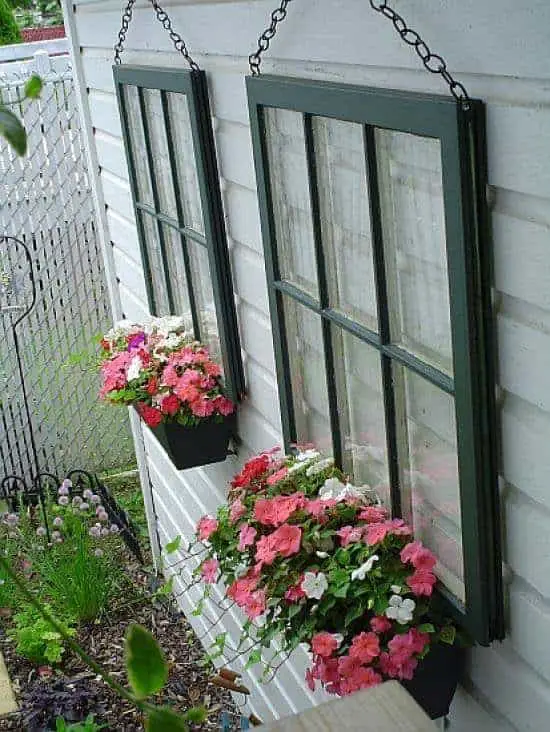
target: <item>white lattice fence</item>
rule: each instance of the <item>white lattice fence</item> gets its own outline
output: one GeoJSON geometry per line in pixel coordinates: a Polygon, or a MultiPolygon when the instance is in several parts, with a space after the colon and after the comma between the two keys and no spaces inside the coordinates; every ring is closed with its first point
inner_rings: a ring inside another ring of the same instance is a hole
{"type": "MultiPolygon", "coordinates": [[[[0,235],[18,237],[26,243],[32,253],[38,296],[35,309],[19,330],[35,435],[41,469],[60,472],[76,467],[97,471],[126,466],[135,460],[126,413],[99,405],[97,398],[97,378],[80,364],[73,363],[70,357],[92,347],[94,337],[110,326],[111,316],[100,248],[95,226],[92,198],[76,102],[69,55],[51,56],[41,50],[29,61],[0,64],[0,97],[11,103],[20,98],[25,80],[34,72],[39,73],[45,84],[39,100],[16,105],[28,132],[28,156],[19,159],[4,142],[0,143],[0,235]]],[[[0,479],[7,474],[28,475],[30,462],[28,429],[24,416],[20,381],[16,370],[9,316],[4,313],[0,318],[0,388],[2,395],[0,402],[0,479]]],[[[9,276],[15,274],[19,264],[0,250],[0,269],[9,276]]]]}

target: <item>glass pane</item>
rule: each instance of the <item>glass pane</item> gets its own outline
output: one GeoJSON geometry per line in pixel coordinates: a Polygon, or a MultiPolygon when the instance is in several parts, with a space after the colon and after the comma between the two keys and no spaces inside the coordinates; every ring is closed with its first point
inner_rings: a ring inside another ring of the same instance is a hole
{"type": "Polygon", "coordinates": [[[403,507],[405,516],[412,520],[416,538],[420,540],[435,553],[439,561],[435,571],[443,583],[461,600],[465,600],[463,559],[461,533],[461,513],[458,468],[456,426],[454,398],[407,369],[394,364],[394,382],[399,432],[399,456],[403,488],[403,507]]]}
{"type": "Polygon", "coordinates": [[[197,165],[193,143],[192,130],[187,99],[184,94],[167,93],[168,110],[173,144],[179,187],[182,201],[185,225],[199,233],[204,234],[203,215],[197,173],[197,165]]]}
{"type": "Polygon", "coordinates": [[[149,136],[149,142],[153,159],[154,177],[153,186],[154,184],[158,197],[160,211],[177,220],[176,204],[170,165],[170,154],[168,146],[164,121],[160,91],[155,89],[143,89],[144,103],[146,114],[149,136]]]}
{"type": "Polygon", "coordinates": [[[452,375],[452,351],[446,246],[440,145],[439,140],[386,130],[376,130],[376,138],[380,196],[384,241],[392,340],[424,360],[452,375]]]}
{"type": "Polygon", "coordinates": [[[377,350],[348,333],[338,328],[333,328],[333,343],[335,362],[335,371],[344,459],[343,469],[352,475],[356,484],[367,484],[376,490],[385,505],[390,506],[390,497],[386,442],[385,420],[380,355],[377,350]]]}
{"type": "Polygon", "coordinates": [[[175,314],[180,315],[184,318],[185,328],[186,332],[193,333],[193,328],[192,317],[189,297],[188,284],[185,269],[183,251],[182,238],[179,232],[170,226],[163,224],[164,239],[165,243],[169,274],[173,297],[175,314]]]}
{"type": "Polygon", "coordinates": [[[321,226],[329,288],[330,305],[355,320],[372,329],[377,330],[377,312],[367,178],[362,125],[324,118],[314,118],[313,125],[320,206],[321,226]]]}
{"type": "Polygon", "coordinates": [[[296,112],[271,108],[265,108],[266,138],[272,201],[281,278],[288,280],[314,297],[318,297],[318,292],[313,229],[302,115],[296,112]]]}
{"type": "Polygon", "coordinates": [[[222,366],[221,353],[217,321],[207,248],[188,239],[187,244],[189,254],[195,300],[201,333],[200,340],[209,347],[212,358],[222,366]]]}
{"type": "Polygon", "coordinates": [[[145,140],[137,87],[133,86],[123,86],[123,92],[126,104],[127,123],[129,131],[131,154],[137,180],[137,190],[136,194],[138,201],[153,206],[153,202],[151,184],[147,164],[145,149],[145,140]]]}
{"type": "Polygon", "coordinates": [[[145,246],[148,256],[151,278],[151,285],[155,302],[154,312],[152,314],[159,316],[167,315],[171,314],[166,285],[165,275],[159,241],[159,236],[156,219],[142,212],[141,217],[145,239],[145,246]]]}
{"type": "Polygon", "coordinates": [[[327,386],[320,317],[293,299],[283,297],[285,322],[296,427],[296,439],[299,444],[312,443],[323,453],[332,454],[332,442],[327,391],[327,386]]]}

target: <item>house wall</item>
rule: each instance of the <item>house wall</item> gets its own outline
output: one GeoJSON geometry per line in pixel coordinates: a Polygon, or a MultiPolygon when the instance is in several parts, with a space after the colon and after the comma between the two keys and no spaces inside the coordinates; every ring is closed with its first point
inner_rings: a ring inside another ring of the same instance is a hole
{"type": "MultiPolygon", "coordinates": [[[[524,4],[511,0],[395,0],[394,5],[437,52],[441,53],[470,92],[487,103],[490,200],[494,237],[500,376],[500,425],[507,620],[507,640],[471,652],[465,684],[455,700],[451,716],[451,730],[501,732],[545,729],[550,712],[550,472],[550,400],[546,377],[550,370],[550,57],[547,40],[550,6],[545,0],[524,4]]],[[[280,443],[280,421],[244,80],[248,57],[275,4],[271,1],[224,2],[175,0],[166,3],[175,28],[182,32],[194,57],[208,74],[248,390],[239,421],[243,443],[238,456],[221,465],[177,473],[148,432],[143,428],[142,476],[150,479],[156,523],[162,544],[178,533],[189,534],[201,513],[214,511],[223,498],[226,482],[248,454],[280,443]]],[[[372,12],[366,0],[313,0],[292,4],[262,68],[267,72],[445,94],[441,79],[424,71],[413,51],[400,42],[390,23],[372,12]]],[[[114,44],[120,23],[120,2],[78,0],[66,8],[69,30],[79,59],[92,140],[91,154],[99,164],[98,204],[107,224],[109,247],[108,263],[124,315],[138,319],[148,311],[111,70],[114,44]]],[[[304,655],[298,652],[268,687],[255,684],[255,673],[245,673],[246,684],[252,687],[251,705],[261,718],[285,715],[323,698],[306,691],[303,681],[304,655]]],[[[167,34],[157,22],[147,1],[137,0],[123,58],[124,62],[181,67],[185,61],[172,51],[167,34]]],[[[223,620],[230,634],[238,633],[238,616],[223,620]]],[[[182,607],[188,612],[193,606],[193,597],[181,597],[182,607]]],[[[199,632],[208,630],[201,619],[191,618],[199,632]]]]}

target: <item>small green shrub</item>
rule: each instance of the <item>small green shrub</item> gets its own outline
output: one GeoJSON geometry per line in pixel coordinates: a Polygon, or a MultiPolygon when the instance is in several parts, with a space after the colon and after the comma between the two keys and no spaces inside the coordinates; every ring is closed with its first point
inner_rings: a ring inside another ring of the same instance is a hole
{"type": "Polygon", "coordinates": [[[0,0],[0,46],[13,44],[21,42],[21,35],[12,10],[6,0],[0,0]]]}
{"type": "MultiPolygon", "coordinates": [[[[59,664],[65,651],[63,638],[33,606],[29,605],[14,615],[14,628],[9,631],[9,636],[15,640],[17,645],[16,649],[19,654],[36,663],[59,664]]],[[[75,631],[68,620],[62,621],[58,619],[65,632],[70,636],[75,636],[75,631]]],[[[52,612],[51,606],[45,605],[48,612],[52,612]]]]}
{"type": "Polygon", "coordinates": [[[56,723],[56,732],[96,732],[105,728],[105,725],[95,724],[93,715],[89,715],[83,722],[77,723],[68,723],[62,718],[57,718],[56,723]]]}

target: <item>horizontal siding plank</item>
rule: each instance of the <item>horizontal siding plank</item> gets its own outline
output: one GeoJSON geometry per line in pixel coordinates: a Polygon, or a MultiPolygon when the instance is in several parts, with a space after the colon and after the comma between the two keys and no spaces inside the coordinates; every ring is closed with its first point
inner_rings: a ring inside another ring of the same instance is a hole
{"type": "Polygon", "coordinates": [[[94,128],[101,130],[115,137],[120,139],[122,135],[117,103],[114,95],[90,89],[88,95],[88,101],[90,109],[91,121],[94,128]]]}
{"type": "Polygon", "coordinates": [[[259,252],[262,252],[259,206],[256,192],[240,186],[228,184],[224,192],[224,201],[227,218],[228,235],[235,241],[259,252]]]}
{"type": "Polygon", "coordinates": [[[118,284],[120,297],[122,317],[138,322],[139,322],[148,316],[149,312],[147,303],[139,298],[122,283],[118,284]]]}
{"type": "Polygon", "coordinates": [[[127,181],[129,180],[127,164],[122,139],[107,134],[96,129],[94,137],[100,168],[109,171],[123,180],[127,181]]]}
{"type": "Polygon", "coordinates": [[[515,573],[526,579],[545,599],[550,599],[550,512],[543,511],[535,504],[515,493],[507,496],[505,507],[506,535],[505,559],[515,573]]]}
{"type": "Polygon", "coordinates": [[[147,301],[147,297],[145,281],[141,266],[129,257],[121,250],[116,245],[113,249],[113,253],[115,265],[115,270],[120,282],[138,298],[145,302],[147,301]]]}
{"type": "Polygon", "coordinates": [[[117,246],[136,262],[141,259],[137,229],[134,222],[125,218],[113,209],[107,208],[107,219],[110,238],[117,246]]]}
{"type": "Polygon", "coordinates": [[[130,221],[134,221],[134,212],[129,184],[127,180],[120,177],[104,169],[100,171],[100,179],[103,191],[103,195],[106,206],[117,212],[130,221]]]}

